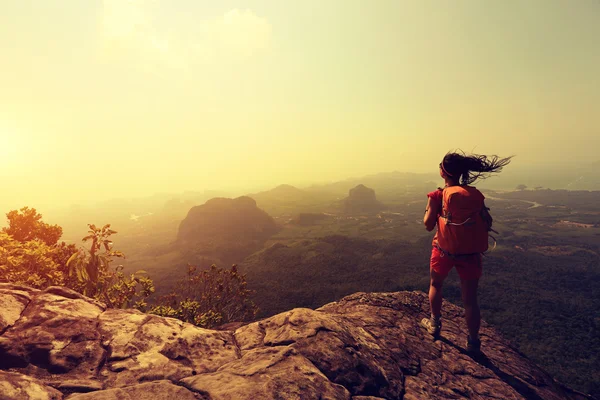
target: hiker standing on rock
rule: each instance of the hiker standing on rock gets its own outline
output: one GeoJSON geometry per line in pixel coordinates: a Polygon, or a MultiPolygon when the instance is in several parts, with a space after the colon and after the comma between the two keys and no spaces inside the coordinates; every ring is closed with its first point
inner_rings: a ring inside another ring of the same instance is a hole
{"type": "Polygon", "coordinates": [[[446,154],[439,166],[441,176],[445,181],[445,187],[429,193],[427,206],[425,211],[424,222],[427,230],[432,231],[437,225],[437,231],[433,239],[430,263],[430,280],[429,297],[432,317],[423,319],[420,324],[435,338],[439,337],[442,325],[441,316],[443,282],[452,268],[456,267],[461,283],[461,291],[468,331],[468,335],[466,348],[469,353],[476,354],[480,349],[479,331],[481,318],[477,297],[478,283],[482,273],[482,255],[488,248],[488,233],[491,229],[492,219],[484,203],[484,195],[472,185],[477,179],[485,179],[492,173],[500,172],[510,161],[512,157],[500,158],[496,156],[470,155],[455,152],[446,154]]]}

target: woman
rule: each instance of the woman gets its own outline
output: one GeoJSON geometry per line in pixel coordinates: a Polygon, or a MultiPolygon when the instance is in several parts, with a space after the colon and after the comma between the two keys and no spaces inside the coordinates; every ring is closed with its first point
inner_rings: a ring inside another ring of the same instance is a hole
{"type": "Polygon", "coordinates": [[[489,225],[482,228],[477,228],[484,225],[482,214],[487,210],[483,202],[484,197],[476,188],[469,186],[478,179],[485,179],[492,173],[500,172],[510,161],[512,157],[499,159],[497,156],[467,155],[455,152],[446,154],[439,166],[441,176],[445,182],[445,188],[428,193],[428,201],[424,218],[424,223],[428,231],[432,231],[437,225],[439,229],[434,237],[430,262],[430,280],[429,297],[432,317],[423,319],[421,323],[434,338],[438,336],[441,330],[442,285],[452,267],[456,267],[461,283],[461,290],[468,330],[467,349],[468,353],[478,353],[480,349],[479,331],[480,325],[480,312],[477,299],[478,283],[482,273],[482,253],[487,247],[487,232],[489,225]],[[468,215],[463,212],[469,208],[476,211],[468,215]],[[454,207],[454,217],[450,211],[450,207],[454,207]],[[462,212],[462,218],[455,218],[462,212]]]}

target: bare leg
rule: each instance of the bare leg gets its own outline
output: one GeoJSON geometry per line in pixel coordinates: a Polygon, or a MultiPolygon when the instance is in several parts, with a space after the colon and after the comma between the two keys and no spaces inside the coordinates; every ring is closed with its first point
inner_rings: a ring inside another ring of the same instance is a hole
{"type": "Polygon", "coordinates": [[[430,271],[430,280],[429,297],[432,317],[439,318],[441,314],[442,300],[442,286],[444,281],[446,277],[441,275],[437,273],[432,269],[430,271]]]}
{"type": "Polygon", "coordinates": [[[481,318],[480,315],[480,309],[478,304],[477,293],[479,279],[467,280],[461,280],[461,286],[462,298],[465,310],[465,317],[469,333],[470,339],[478,339],[479,335],[480,323],[481,318]]]}

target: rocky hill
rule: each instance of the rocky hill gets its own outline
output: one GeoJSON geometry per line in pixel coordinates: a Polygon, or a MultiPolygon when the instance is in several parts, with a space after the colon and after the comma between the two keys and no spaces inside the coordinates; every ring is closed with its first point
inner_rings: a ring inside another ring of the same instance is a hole
{"type": "Polygon", "coordinates": [[[344,208],[345,212],[354,214],[359,213],[370,213],[379,211],[385,207],[378,201],[374,190],[363,185],[361,184],[351,189],[350,189],[348,197],[344,201],[344,208]]]}
{"type": "Polygon", "coordinates": [[[106,309],[104,305],[65,288],[52,287],[43,291],[7,284],[0,285],[0,399],[181,399],[343,399],[347,400],[471,398],[484,399],[531,399],[535,400],[590,399],[559,384],[519,353],[492,328],[484,323],[482,327],[482,356],[473,360],[464,351],[465,334],[462,309],[448,303],[444,304],[445,325],[442,339],[434,342],[418,325],[418,321],[429,313],[426,294],[420,292],[356,293],[315,310],[298,308],[250,324],[215,330],[202,329],[173,319],[148,315],[132,310],[106,309]]]}
{"type": "Polygon", "coordinates": [[[274,220],[264,211],[257,207],[256,201],[249,197],[243,196],[235,199],[223,198],[216,198],[208,200],[205,204],[191,208],[187,216],[180,224],[177,237],[177,243],[181,248],[186,249],[195,254],[197,258],[201,256],[211,258],[218,264],[240,262],[248,255],[262,248],[265,241],[279,230],[274,220]]]}

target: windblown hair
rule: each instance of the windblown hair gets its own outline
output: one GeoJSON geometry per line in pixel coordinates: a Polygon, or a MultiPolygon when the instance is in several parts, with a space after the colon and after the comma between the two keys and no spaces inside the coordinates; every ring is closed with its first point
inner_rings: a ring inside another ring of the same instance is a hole
{"type": "Polygon", "coordinates": [[[447,175],[459,181],[461,185],[468,185],[473,183],[479,179],[487,179],[491,174],[501,172],[502,168],[509,164],[513,156],[501,158],[495,155],[488,156],[475,154],[467,155],[463,151],[457,152],[447,153],[444,157],[440,166],[447,175]]]}

